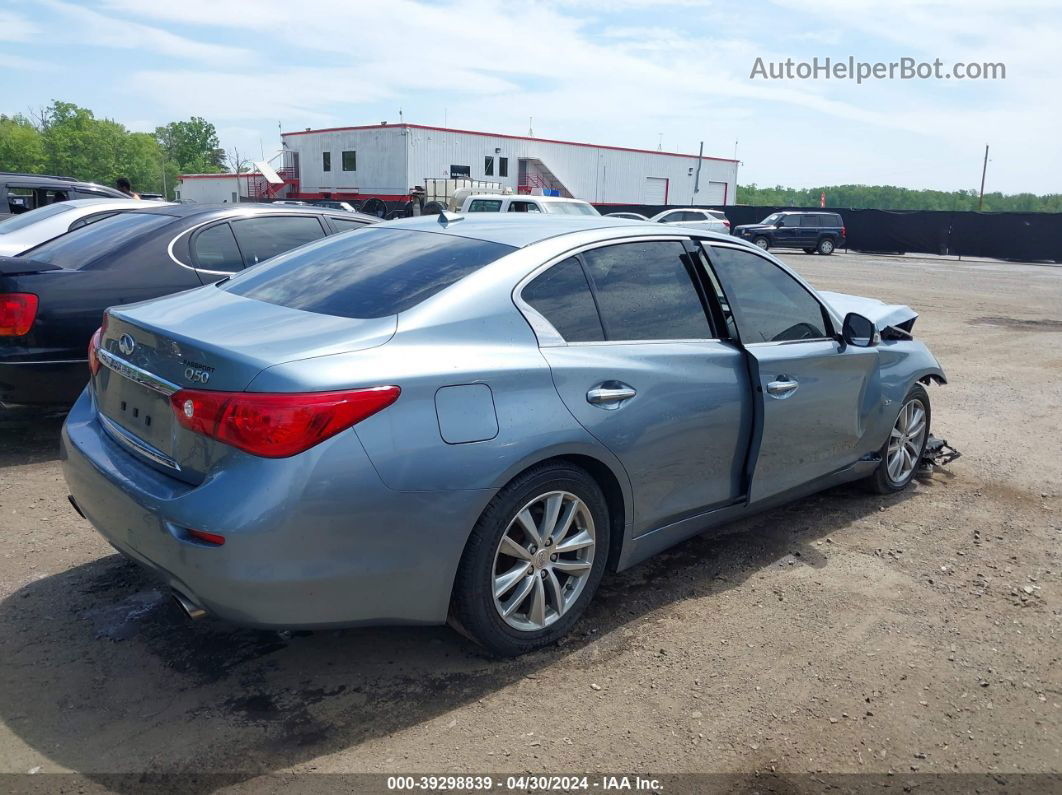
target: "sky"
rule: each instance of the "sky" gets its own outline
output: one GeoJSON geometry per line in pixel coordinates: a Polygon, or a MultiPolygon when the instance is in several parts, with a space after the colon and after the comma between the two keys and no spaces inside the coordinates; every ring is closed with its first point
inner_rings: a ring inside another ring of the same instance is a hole
{"type": "Polygon", "coordinates": [[[0,0],[0,113],[26,112],[58,99],[77,103],[140,132],[195,114],[215,123],[223,146],[259,158],[279,150],[279,131],[399,121],[480,130],[597,143],[695,154],[701,140],[706,154],[740,159],[739,183],[796,187],[856,183],[950,190],[978,188],[985,144],[991,144],[986,191],[1062,193],[1062,4],[1055,0],[924,0],[751,0],[747,2],[616,0],[179,0],[168,2],[133,0],[0,0]],[[945,73],[956,63],[1004,63],[1005,80],[912,80],[764,79],[750,76],[757,62],[810,61],[942,61],[945,73]]]}

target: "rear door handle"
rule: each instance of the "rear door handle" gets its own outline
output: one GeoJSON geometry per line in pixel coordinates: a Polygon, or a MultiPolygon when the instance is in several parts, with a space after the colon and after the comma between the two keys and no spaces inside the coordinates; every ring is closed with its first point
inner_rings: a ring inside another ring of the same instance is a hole
{"type": "Polygon", "coordinates": [[[586,394],[586,398],[589,403],[606,409],[613,409],[618,408],[620,403],[636,396],[636,390],[628,385],[618,382],[607,382],[590,389],[586,394]]]}
{"type": "Polygon", "coordinates": [[[768,394],[777,399],[784,399],[790,396],[798,389],[799,385],[796,381],[788,380],[778,380],[767,383],[767,390],[768,394]]]}

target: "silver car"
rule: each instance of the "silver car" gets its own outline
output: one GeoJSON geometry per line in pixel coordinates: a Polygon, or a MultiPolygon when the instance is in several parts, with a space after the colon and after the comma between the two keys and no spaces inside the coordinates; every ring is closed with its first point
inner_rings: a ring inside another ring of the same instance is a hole
{"type": "Polygon", "coordinates": [[[0,221],[0,256],[15,256],[67,232],[114,215],[118,213],[160,206],[167,202],[154,202],[145,206],[144,201],[135,199],[114,199],[102,198],[56,202],[0,221]]]}
{"type": "Polygon", "coordinates": [[[816,291],[772,256],[728,236],[606,218],[447,214],[375,226],[310,243],[215,285],[109,311],[90,349],[91,380],[63,426],[64,470],[74,505],[121,552],[158,573],[188,612],[261,627],[310,628],[390,623],[451,624],[497,654],[515,655],[555,641],[573,628],[607,570],[623,570],[678,542],[749,514],[836,484],[862,479],[881,493],[904,489],[916,471],[929,435],[930,403],[924,384],[945,379],[937,360],[911,334],[915,312],[873,300],[816,291]]]}
{"type": "Polygon", "coordinates": [[[695,229],[699,229],[726,234],[730,234],[731,226],[724,213],[717,210],[709,210],[698,208],[681,208],[665,210],[648,219],[653,222],[669,224],[676,224],[695,229]]]}

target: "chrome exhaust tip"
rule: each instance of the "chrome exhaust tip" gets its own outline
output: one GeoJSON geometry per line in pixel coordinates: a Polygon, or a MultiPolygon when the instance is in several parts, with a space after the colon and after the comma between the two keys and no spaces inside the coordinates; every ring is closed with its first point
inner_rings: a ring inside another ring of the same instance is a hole
{"type": "Polygon", "coordinates": [[[173,590],[171,594],[174,599],[189,619],[196,620],[201,619],[207,615],[206,610],[193,602],[178,591],[173,590]]]}

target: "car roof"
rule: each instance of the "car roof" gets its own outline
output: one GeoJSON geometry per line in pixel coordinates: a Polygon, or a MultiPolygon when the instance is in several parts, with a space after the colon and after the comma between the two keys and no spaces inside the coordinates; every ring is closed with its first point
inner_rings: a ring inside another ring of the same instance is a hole
{"type": "Polygon", "coordinates": [[[42,175],[14,172],[0,172],[0,181],[7,182],[22,182],[31,183],[43,187],[67,188],[88,187],[113,191],[117,190],[97,183],[78,180],[74,178],[51,175],[42,175]]]}
{"type": "MultiPolygon", "coordinates": [[[[405,229],[443,234],[482,240],[520,248],[545,240],[568,234],[598,230],[617,229],[628,235],[640,228],[648,235],[674,235],[681,225],[665,226],[660,224],[605,216],[475,213],[464,214],[448,213],[449,223],[441,223],[437,215],[397,220],[378,225],[377,228],[405,229]]],[[[691,229],[691,234],[750,245],[733,236],[691,229]]]]}
{"type": "Polygon", "coordinates": [[[521,194],[498,194],[482,193],[480,194],[471,194],[465,199],[502,199],[525,200],[532,200],[548,202],[575,202],[587,204],[590,203],[585,200],[574,198],[541,195],[521,194]]]}
{"type": "MultiPolygon", "coordinates": [[[[213,214],[256,215],[260,214],[283,215],[311,215],[315,216],[333,214],[338,212],[330,208],[311,205],[281,205],[276,203],[198,204],[180,204],[162,205],[155,202],[142,202],[143,209],[138,208],[136,212],[164,215],[185,218],[200,215],[213,214]]],[[[344,219],[355,215],[375,222],[380,220],[375,216],[341,211],[344,219]]]]}

